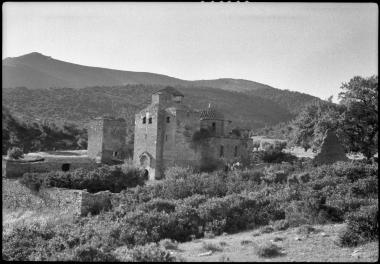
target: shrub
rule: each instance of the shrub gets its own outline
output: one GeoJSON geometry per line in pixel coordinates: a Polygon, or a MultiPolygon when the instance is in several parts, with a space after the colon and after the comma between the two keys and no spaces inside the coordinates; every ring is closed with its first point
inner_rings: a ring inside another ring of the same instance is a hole
{"type": "Polygon", "coordinates": [[[345,246],[355,246],[361,243],[378,239],[378,205],[373,205],[371,206],[364,206],[360,208],[357,212],[353,212],[349,213],[346,217],[347,225],[347,229],[341,233],[339,237],[340,241],[340,245],[345,246]]]}
{"type": "Polygon", "coordinates": [[[89,170],[81,168],[68,172],[54,171],[46,173],[25,173],[20,182],[24,183],[27,187],[38,190],[41,186],[48,187],[55,187],[75,189],[87,189],[88,191],[93,193],[101,191],[109,190],[112,192],[119,192],[124,189],[144,184],[143,176],[140,170],[133,168],[126,169],[115,166],[103,166],[93,170],[89,170]]]}
{"type": "Polygon", "coordinates": [[[9,149],[8,148],[7,156],[8,158],[17,160],[18,159],[22,158],[24,154],[23,155],[23,151],[19,148],[17,147],[13,147],[9,149]]]}
{"type": "Polygon", "coordinates": [[[160,246],[166,249],[177,250],[178,248],[178,242],[171,239],[164,239],[159,242],[159,244],[160,246]]]}
{"type": "Polygon", "coordinates": [[[155,198],[155,199],[149,201],[141,205],[140,208],[145,211],[151,211],[156,210],[160,212],[163,211],[167,213],[169,213],[175,211],[176,204],[172,201],[159,198],[155,198]]]}
{"type": "Polygon", "coordinates": [[[261,234],[268,233],[272,233],[274,231],[273,227],[269,226],[265,226],[261,228],[260,231],[261,234]]]}
{"type": "Polygon", "coordinates": [[[175,256],[173,256],[167,251],[158,246],[156,243],[152,243],[142,246],[137,246],[130,250],[129,251],[128,253],[130,257],[132,262],[175,262],[176,260],[175,256]]]}
{"type": "Polygon", "coordinates": [[[283,219],[282,220],[274,221],[272,225],[274,230],[276,231],[280,231],[287,230],[289,227],[289,222],[287,220],[283,219]]]}
{"type": "Polygon", "coordinates": [[[266,258],[275,257],[281,255],[281,248],[274,244],[269,242],[265,243],[266,244],[256,246],[255,250],[257,255],[260,257],[266,258]]]}
{"type": "Polygon", "coordinates": [[[298,179],[303,183],[306,183],[310,181],[310,174],[307,172],[303,172],[305,173],[301,173],[298,175],[298,179]]]}
{"type": "Polygon", "coordinates": [[[184,167],[173,166],[166,169],[164,175],[165,173],[165,179],[173,180],[186,179],[188,175],[192,174],[194,173],[192,168],[188,167],[184,168],[184,167]]]}
{"type": "Polygon", "coordinates": [[[275,149],[270,149],[265,151],[262,157],[263,162],[270,163],[293,162],[297,159],[297,157],[289,153],[282,152],[281,150],[275,149]]]}
{"type": "Polygon", "coordinates": [[[316,230],[315,228],[309,225],[304,225],[300,226],[297,230],[298,235],[299,234],[303,234],[305,235],[315,232],[316,230]]]}
{"type": "Polygon", "coordinates": [[[22,177],[19,181],[19,182],[27,187],[31,190],[37,192],[40,190],[41,186],[43,186],[43,178],[40,173],[24,173],[22,177]]]}
{"type": "Polygon", "coordinates": [[[242,245],[246,245],[251,244],[254,242],[250,240],[243,240],[239,243],[242,245]]]}
{"type": "Polygon", "coordinates": [[[208,242],[203,242],[202,245],[202,249],[206,251],[210,251],[214,252],[219,251],[223,251],[223,249],[216,244],[208,242]]]}
{"type": "Polygon", "coordinates": [[[109,253],[106,253],[99,249],[92,246],[84,245],[86,246],[80,246],[75,249],[74,254],[72,261],[87,262],[110,262],[117,261],[117,258],[113,255],[109,253]]]}

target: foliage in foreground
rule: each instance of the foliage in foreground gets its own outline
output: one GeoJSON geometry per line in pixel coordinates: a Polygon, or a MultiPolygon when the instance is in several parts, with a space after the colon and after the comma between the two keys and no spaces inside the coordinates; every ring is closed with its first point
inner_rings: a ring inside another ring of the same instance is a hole
{"type": "Polygon", "coordinates": [[[80,168],[69,172],[55,171],[44,173],[25,173],[20,180],[20,182],[32,190],[37,191],[42,187],[56,187],[74,189],[86,189],[90,192],[94,193],[96,192],[108,190],[112,192],[119,192],[124,189],[141,185],[143,185],[146,179],[143,177],[143,173],[138,169],[133,167],[104,166],[103,166],[93,170],[89,170],[80,168]]]}
{"type": "Polygon", "coordinates": [[[141,186],[123,191],[115,196],[113,203],[113,211],[102,213],[96,216],[85,217],[63,223],[55,223],[48,225],[29,225],[16,227],[12,232],[3,235],[3,257],[9,260],[28,260],[73,259],[74,253],[80,247],[84,247],[80,256],[92,255],[106,258],[121,246],[129,249],[165,239],[170,239],[182,242],[201,237],[206,233],[220,234],[224,232],[231,233],[262,226],[273,223],[273,229],[285,229],[292,226],[308,225],[347,221],[351,233],[361,236],[360,243],[377,238],[372,235],[377,233],[377,222],[373,216],[378,214],[377,204],[378,190],[378,166],[361,163],[340,162],[332,165],[326,165],[311,169],[303,168],[283,169],[288,178],[294,174],[309,173],[309,181],[301,181],[297,184],[290,184],[286,181],[258,181],[257,176],[265,178],[271,170],[264,171],[261,175],[249,170],[224,173],[219,172],[207,174],[187,174],[182,171],[176,176],[151,186],[141,186]],[[90,247],[96,248],[99,252],[94,252],[90,247]]]}

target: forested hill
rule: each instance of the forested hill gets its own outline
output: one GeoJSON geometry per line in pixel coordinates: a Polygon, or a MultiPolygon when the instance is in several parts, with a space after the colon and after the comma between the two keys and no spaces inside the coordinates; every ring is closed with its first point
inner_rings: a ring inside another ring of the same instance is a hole
{"type": "Polygon", "coordinates": [[[43,122],[33,122],[20,120],[12,116],[8,109],[3,104],[2,109],[2,155],[5,155],[8,149],[15,146],[21,148],[26,152],[35,151],[59,149],[61,150],[68,149],[82,149],[87,147],[87,131],[83,129],[78,129],[75,125],[71,124],[65,123],[58,127],[55,123],[43,122]]]}
{"type": "Polygon", "coordinates": [[[197,80],[193,81],[183,80],[160,74],[144,72],[123,71],[103,68],[86,66],[67,62],[55,59],[36,52],[35,52],[17,57],[7,58],[2,61],[2,71],[3,75],[2,88],[26,87],[30,89],[47,89],[51,87],[68,87],[77,89],[81,88],[99,86],[120,86],[141,84],[145,86],[155,85],[181,87],[189,87],[214,88],[228,91],[245,93],[257,97],[268,99],[282,107],[291,113],[298,113],[303,106],[313,100],[320,100],[310,95],[292,91],[276,89],[270,86],[249,80],[225,78],[210,80],[197,80]]]}
{"type": "MultiPolygon", "coordinates": [[[[149,104],[151,100],[151,93],[165,87],[163,86],[131,85],[124,86],[104,87],[89,87],[81,89],[66,88],[32,89],[22,87],[3,89],[3,105],[9,109],[12,114],[23,119],[39,121],[46,119],[58,123],[69,121],[84,127],[89,120],[100,115],[109,115],[126,118],[130,125],[133,125],[135,113],[149,104]]],[[[215,105],[225,114],[226,118],[233,120],[236,126],[248,128],[256,128],[275,124],[292,119],[294,116],[289,110],[270,100],[252,95],[206,87],[187,87],[175,86],[185,95],[184,103],[195,109],[202,109],[207,107],[209,103],[215,105]]]]}

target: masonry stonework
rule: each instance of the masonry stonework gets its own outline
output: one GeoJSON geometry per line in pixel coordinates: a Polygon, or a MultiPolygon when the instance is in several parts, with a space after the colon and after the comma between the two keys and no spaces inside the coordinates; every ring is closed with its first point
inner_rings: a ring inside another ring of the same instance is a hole
{"type": "Polygon", "coordinates": [[[100,163],[112,163],[115,161],[120,161],[126,157],[126,129],[127,131],[126,122],[124,119],[117,119],[110,117],[103,116],[103,117],[96,118],[90,122],[88,132],[88,156],[93,159],[100,163]]]}
{"type": "Polygon", "coordinates": [[[230,130],[231,126],[231,121],[225,120],[224,115],[209,106],[209,108],[201,112],[191,109],[182,103],[184,95],[170,86],[153,94],[151,104],[144,109],[138,112],[135,116],[134,151],[134,164],[145,169],[149,176],[149,180],[161,179],[164,175],[164,170],[171,166],[196,166],[205,154],[209,155],[226,163],[234,161],[246,156],[248,152],[250,140],[232,134],[230,130]],[[208,130],[211,136],[210,141],[210,148],[203,147],[201,150],[192,147],[193,134],[202,129],[208,130]]]}

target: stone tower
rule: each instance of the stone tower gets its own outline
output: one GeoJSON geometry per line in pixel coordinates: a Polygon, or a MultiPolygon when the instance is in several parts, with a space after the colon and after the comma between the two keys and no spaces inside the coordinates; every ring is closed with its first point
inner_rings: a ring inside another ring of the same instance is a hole
{"type": "Polygon", "coordinates": [[[195,154],[189,147],[192,135],[195,130],[199,128],[199,113],[182,104],[184,95],[172,87],[167,87],[152,94],[152,103],[135,115],[134,152],[134,165],[144,168],[149,176],[149,180],[162,179],[164,170],[169,166],[191,164],[196,159],[195,154]]]}
{"type": "Polygon", "coordinates": [[[111,164],[121,160],[125,157],[126,137],[126,121],[121,118],[117,119],[110,117],[103,116],[96,118],[90,122],[88,130],[88,156],[98,162],[111,164]]]}

